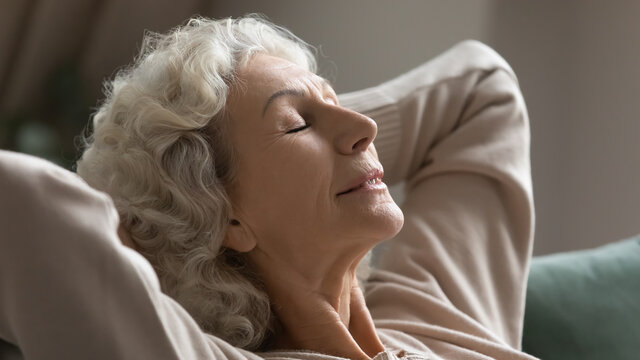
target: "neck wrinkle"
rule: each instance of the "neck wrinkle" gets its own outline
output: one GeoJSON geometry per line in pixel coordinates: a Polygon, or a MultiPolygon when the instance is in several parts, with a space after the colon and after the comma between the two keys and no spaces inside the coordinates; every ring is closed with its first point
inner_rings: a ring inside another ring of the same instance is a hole
{"type": "Polygon", "coordinates": [[[280,328],[275,331],[274,344],[277,349],[307,350],[354,359],[370,359],[385,349],[378,337],[358,284],[356,273],[357,264],[366,252],[350,252],[339,258],[328,259],[319,257],[311,263],[288,261],[280,256],[272,257],[258,248],[250,254],[252,262],[261,275],[265,289],[272,303],[272,308],[280,328]]]}
{"type": "Polygon", "coordinates": [[[369,359],[373,357],[384,349],[376,333],[368,310],[362,296],[355,273],[355,267],[344,273],[340,286],[333,286],[334,292],[330,293],[316,289],[309,289],[299,284],[292,286],[285,281],[265,281],[265,286],[273,304],[273,309],[281,329],[275,333],[275,346],[284,349],[310,350],[353,359],[369,359]]]}

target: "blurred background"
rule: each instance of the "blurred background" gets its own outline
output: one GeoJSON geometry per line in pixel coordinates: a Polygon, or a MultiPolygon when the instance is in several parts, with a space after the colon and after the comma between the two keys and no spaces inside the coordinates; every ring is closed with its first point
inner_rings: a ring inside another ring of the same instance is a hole
{"type": "Polygon", "coordinates": [[[164,32],[195,14],[212,17],[238,16],[251,12],[263,13],[273,21],[286,27],[320,49],[320,72],[333,82],[338,93],[374,85],[406,71],[465,39],[476,39],[491,45],[508,60],[518,75],[530,114],[532,133],[532,168],[537,217],[535,255],[592,247],[640,233],[640,41],[640,2],[631,0],[601,1],[593,0],[537,1],[485,0],[322,0],[234,0],[0,0],[0,147],[39,155],[70,169],[77,157],[77,137],[87,125],[91,114],[101,99],[102,81],[133,60],[145,29],[164,32]]]}

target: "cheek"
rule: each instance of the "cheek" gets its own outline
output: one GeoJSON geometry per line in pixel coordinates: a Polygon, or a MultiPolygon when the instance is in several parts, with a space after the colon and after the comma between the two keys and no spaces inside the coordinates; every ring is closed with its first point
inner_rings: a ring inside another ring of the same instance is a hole
{"type": "Polygon", "coordinates": [[[308,229],[318,224],[326,222],[332,212],[331,192],[332,186],[333,162],[328,152],[322,149],[321,145],[304,143],[297,146],[289,146],[271,150],[256,159],[243,187],[244,208],[251,217],[253,223],[263,231],[274,232],[280,231],[299,232],[295,229],[308,229]],[[286,223],[286,229],[282,227],[286,223]]]}
{"type": "Polygon", "coordinates": [[[274,192],[283,206],[280,210],[302,220],[306,217],[325,211],[330,199],[330,191],[332,183],[333,163],[327,152],[323,152],[315,146],[309,145],[292,150],[278,158],[285,159],[274,169],[278,169],[272,175],[274,192]]]}

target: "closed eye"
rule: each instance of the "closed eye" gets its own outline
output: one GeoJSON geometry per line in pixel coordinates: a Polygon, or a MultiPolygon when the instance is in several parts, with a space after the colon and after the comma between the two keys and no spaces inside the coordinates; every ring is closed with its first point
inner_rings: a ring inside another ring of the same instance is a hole
{"type": "Polygon", "coordinates": [[[306,125],[296,128],[286,131],[286,134],[289,134],[298,132],[306,129],[312,125],[309,124],[304,124],[306,125]]]}

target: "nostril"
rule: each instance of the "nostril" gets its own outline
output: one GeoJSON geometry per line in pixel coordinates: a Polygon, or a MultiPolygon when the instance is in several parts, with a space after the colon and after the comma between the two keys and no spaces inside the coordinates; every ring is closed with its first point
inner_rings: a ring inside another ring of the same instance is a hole
{"type": "Polygon", "coordinates": [[[368,137],[364,137],[366,138],[363,138],[358,141],[353,145],[352,150],[355,150],[361,147],[368,142],[368,137]]]}

